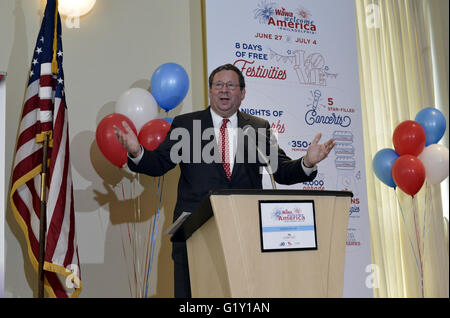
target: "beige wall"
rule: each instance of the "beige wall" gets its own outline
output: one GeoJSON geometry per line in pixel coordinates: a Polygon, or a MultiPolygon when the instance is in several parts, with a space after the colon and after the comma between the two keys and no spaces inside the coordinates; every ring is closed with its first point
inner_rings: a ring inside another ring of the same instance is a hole
{"type": "MultiPolygon", "coordinates": [[[[82,297],[130,297],[130,283],[128,279],[131,258],[123,256],[124,236],[128,222],[134,219],[133,213],[140,205],[141,221],[137,223],[136,234],[146,240],[149,222],[154,218],[156,179],[144,176],[138,179],[128,172],[113,167],[100,153],[95,143],[95,132],[97,125],[104,116],[114,112],[114,104],[120,94],[131,87],[149,88],[151,76],[158,66],[167,62],[176,62],[186,68],[191,80],[191,87],[184,102],[168,115],[172,116],[204,108],[205,100],[201,13],[201,0],[99,0],[91,13],[80,20],[80,28],[68,28],[64,22],[63,33],[64,63],[66,96],[69,112],[72,168],[77,226],[83,288],[82,297]],[[125,202],[122,195],[122,186],[125,193],[125,202]]],[[[40,24],[41,15],[45,0],[0,0],[0,71],[7,71],[6,178],[9,182],[19,120],[30,62],[40,24]]],[[[173,297],[173,265],[170,258],[171,248],[169,238],[161,234],[172,222],[172,212],[176,198],[176,186],[178,170],[174,169],[165,177],[163,203],[159,224],[157,255],[151,275],[152,279],[149,295],[153,297],[173,297]]],[[[32,297],[36,284],[36,275],[29,262],[24,245],[24,236],[14,219],[9,205],[6,211],[6,297],[32,297]]],[[[162,110],[159,117],[166,117],[162,110]]]]}

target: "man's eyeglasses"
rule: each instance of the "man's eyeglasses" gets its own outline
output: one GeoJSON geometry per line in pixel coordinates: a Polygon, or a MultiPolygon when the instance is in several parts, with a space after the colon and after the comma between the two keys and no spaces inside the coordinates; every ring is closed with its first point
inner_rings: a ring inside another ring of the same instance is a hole
{"type": "Polygon", "coordinates": [[[221,82],[215,82],[217,83],[213,83],[213,85],[214,89],[219,90],[224,88],[225,87],[230,90],[233,91],[237,88],[241,86],[240,85],[229,82],[225,83],[221,82]]]}

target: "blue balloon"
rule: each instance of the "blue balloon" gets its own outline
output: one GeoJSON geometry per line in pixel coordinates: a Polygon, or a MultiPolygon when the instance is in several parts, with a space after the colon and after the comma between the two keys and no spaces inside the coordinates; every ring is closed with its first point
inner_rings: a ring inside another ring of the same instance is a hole
{"type": "Polygon", "coordinates": [[[187,73],[183,67],[175,63],[167,63],[160,66],[153,74],[151,80],[151,88],[152,94],[159,106],[168,112],[170,110],[178,106],[184,100],[189,88],[189,78],[187,73]]]}
{"type": "Polygon", "coordinates": [[[372,166],[373,164],[373,169],[376,175],[382,182],[390,187],[395,188],[397,186],[393,179],[392,174],[392,168],[395,162],[400,156],[392,149],[386,149],[379,150],[373,159],[372,166]]]}
{"type": "Polygon", "coordinates": [[[426,146],[438,143],[444,134],[446,129],[446,120],[444,116],[438,109],[431,107],[421,110],[415,117],[415,121],[421,125],[425,131],[426,137],[426,146]]]}
{"type": "Polygon", "coordinates": [[[169,117],[164,118],[162,119],[168,122],[168,123],[172,124],[172,123],[174,119],[169,117]]]}

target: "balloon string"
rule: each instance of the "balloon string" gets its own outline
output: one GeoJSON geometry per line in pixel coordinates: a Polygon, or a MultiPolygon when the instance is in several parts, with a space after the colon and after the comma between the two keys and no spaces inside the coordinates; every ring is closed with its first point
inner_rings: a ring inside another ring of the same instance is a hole
{"type": "MultiPolygon", "coordinates": [[[[154,221],[152,220],[150,220],[150,224],[148,233],[147,238],[145,251],[146,251],[145,263],[145,267],[143,268],[147,269],[148,268],[149,260],[150,239],[151,235],[151,231],[152,225],[154,221]]],[[[147,284],[148,276],[144,278],[144,283],[142,287],[142,293],[146,298],[145,289],[147,284]]]]}
{"type": "Polygon", "coordinates": [[[424,209],[424,217],[423,234],[422,249],[423,253],[423,257],[425,257],[425,242],[430,230],[430,225],[433,207],[432,204],[433,203],[432,198],[432,190],[431,185],[427,181],[426,186],[425,202],[424,204],[425,208],[424,209]],[[429,207],[427,211],[427,208],[427,199],[429,202],[429,207]],[[428,217],[425,216],[427,216],[427,212],[429,213],[428,217]]]}
{"type": "MultiPolygon", "coordinates": [[[[130,294],[133,298],[133,289],[131,281],[133,280],[133,274],[131,274],[131,279],[130,276],[130,267],[127,260],[128,256],[127,255],[124,241],[126,241],[127,240],[131,248],[132,244],[130,226],[128,222],[127,223],[127,231],[124,235],[122,230],[121,229],[122,236],[122,240],[123,252],[125,259],[126,265],[128,269],[128,278],[129,284],[130,294]]],[[[123,180],[120,185],[121,185],[122,195],[123,200],[125,200],[125,196],[123,184],[123,180]]]]}
{"type": "MultiPolygon", "coordinates": [[[[155,224],[157,213],[155,213],[155,216],[152,223],[149,227],[149,239],[147,247],[147,255],[149,255],[149,253],[152,248],[155,224]]],[[[144,294],[146,299],[148,295],[148,293],[149,277],[151,269],[151,260],[150,258],[150,262],[146,264],[147,271],[145,289],[144,294]]],[[[156,197],[158,197],[160,189],[161,178],[158,178],[156,194],[156,197]]]]}
{"type": "Polygon", "coordinates": [[[152,265],[154,257],[154,253],[156,245],[157,239],[158,226],[162,200],[163,192],[164,180],[164,176],[162,176],[161,185],[159,202],[157,215],[156,220],[156,224],[155,228],[156,230],[154,233],[154,239],[152,245],[152,253],[151,255],[150,270],[152,265]]]}
{"type": "MultiPolygon", "coordinates": [[[[147,269],[149,265],[149,257],[150,253],[149,252],[151,248],[150,241],[151,243],[152,232],[152,228],[154,228],[154,219],[150,221],[150,222],[148,230],[148,234],[146,242],[146,250],[145,248],[146,254],[145,267],[143,268],[147,269]]],[[[148,283],[148,272],[146,276],[144,279],[144,283],[142,287],[142,293],[146,299],[147,296],[146,289],[146,287],[148,283]]],[[[156,196],[158,196],[159,188],[159,178],[158,180],[156,194],[156,196]]]]}
{"type": "Polygon", "coordinates": [[[150,280],[151,277],[149,277],[152,267],[154,257],[154,253],[157,240],[157,232],[161,207],[162,197],[163,194],[164,176],[160,177],[159,176],[157,194],[159,193],[159,201],[157,213],[155,219],[153,223],[152,233],[151,254],[150,263],[147,270],[147,280],[145,292],[145,298],[147,298],[148,292],[148,288],[150,280]],[[160,187],[161,184],[161,189],[160,187]],[[155,230],[156,227],[156,232],[155,230]]]}
{"type": "MultiPolygon", "coordinates": [[[[130,294],[131,296],[133,295],[132,284],[132,274],[130,278],[130,267],[128,262],[128,258],[125,246],[125,242],[127,239],[127,237],[129,242],[130,240],[130,233],[128,225],[127,224],[128,232],[128,236],[127,233],[124,233],[122,225],[124,224],[121,224],[120,227],[122,246],[122,252],[125,260],[127,271],[127,275],[129,287],[130,294]]],[[[125,197],[123,189],[123,184],[122,186],[122,194],[123,198],[125,197]]]]}
{"type": "MultiPolygon", "coordinates": [[[[151,243],[153,235],[153,230],[155,222],[154,217],[150,222],[148,229],[148,233],[146,243],[146,250],[145,248],[146,254],[145,269],[148,269],[149,263],[149,259],[151,247],[151,243]]],[[[147,294],[146,291],[148,283],[148,279],[149,275],[148,270],[144,279],[144,283],[142,287],[142,292],[144,296],[144,298],[147,298],[147,294]]],[[[159,189],[160,179],[158,178],[156,193],[156,197],[158,197],[159,189]]]]}
{"type": "Polygon", "coordinates": [[[418,270],[420,271],[420,268],[416,253],[413,245],[412,240],[409,233],[408,227],[407,227],[404,215],[402,206],[399,199],[397,192],[394,190],[400,209],[404,225],[406,229],[407,234],[411,248],[412,249],[416,264],[418,270]]]}
{"type": "MultiPolygon", "coordinates": [[[[139,287],[140,295],[139,297],[142,298],[144,294],[143,290],[145,283],[145,272],[146,264],[147,260],[142,259],[140,263],[141,269],[139,273],[139,277],[141,277],[141,283],[139,287]]],[[[139,233],[140,241],[138,252],[142,251],[143,249],[145,252],[145,247],[146,241],[144,236],[140,233],[143,233],[145,228],[141,226],[139,229],[139,233]]],[[[143,224],[142,218],[141,199],[141,195],[137,196],[137,202],[139,214],[139,219],[137,224],[143,224]]],[[[140,185],[140,176],[138,173],[138,182],[140,185]]]]}
{"type": "Polygon", "coordinates": [[[428,197],[429,185],[427,181],[425,187],[426,187],[424,203],[424,216],[423,221],[422,238],[423,238],[422,243],[422,249],[423,257],[425,254],[425,236],[427,216],[427,199],[428,197]]]}
{"type": "Polygon", "coordinates": [[[159,202],[157,215],[156,220],[156,224],[155,229],[156,229],[153,242],[152,245],[152,249],[150,265],[150,272],[151,270],[154,258],[154,254],[156,246],[158,230],[158,226],[161,208],[162,199],[163,193],[164,180],[164,176],[162,176],[161,185],[159,202]]]}
{"type": "MultiPolygon", "coordinates": [[[[142,273],[142,285],[139,286],[140,298],[142,298],[144,294],[145,278],[144,273],[142,273]]],[[[145,270],[146,267],[147,269],[147,257],[142,261],[145,263],[141,264],[143,270],[145,270]]],[[[140,212],[141,210],[141,198],[139,195],[137,199],[138,204],[138,208],[140,212]]],[[[146,249],[146,244],[147,240],[144,240],[146,241],[141,244],[143,244],[142,249],[144,249],[144,253],[146,249]]],[[[138,181],[140,185],[140,180],[139,175],[138,173],[138,181]]],[[[141,249],[140,247],[139,252],[141,249]]],[[[141,232],[140,230],[139,232],[141,232]]]]}
{"type": "MultiPolygon", "coordinates": [[[[136,212],[137,210],[137,220],[135,217],[135,224],[134,224],[136,231],[135,235],[136,239],[136,261],[139,267],[138,270],[137,277],[139,281],[136,287],[136,290],[139,291],[139,295],[136,297],[142,298],[143,293],[140,287],[145,282],[141,282],[143,276],[142,271],[145,267],[145,264],[142,264],[142,259],[140,262],[140,252],[142,248],[142,237],[140,227],[141,220],[142,216],[140,196],[137,196],[137,198],[133,201],[133,205],[136,212]]],[[[134,181],[132,185],[133,193],[132,197],[134,198],[136,197],[136,184],[134,181]]],[[[137,174],[137,181],[140,185],[140,174],[137,174]]]]}
{"type": "MultiPolygon", "coordinates": [[[[148,229],[148,234],[147,239],[146,250],[145,248],[146,254],[145,269],[148,269],[149,263],[149,258],[151,247],[151,243],[153,235],[153,229],[155,225],[155,222],[154,217],[150,222],[148,229]]],[[[147,296],[147,291],[146,293],[148,282],[148,278],[149,276],[148,271],[146,275],[144,278],[144,283],[142,287],[142,293],[146,299],[147,296]]],[[[159,178],[157,184],[156,197],[158,197],[160,180],[159,178]]]]}
{"type": "Polygon", "coordinates": [[[147,297],[148,293],[148,288],[150,281],[150,274],[153,262],[153,257],[154,247],[156,243],[155,228],[155,226],[157,230],[158,221],[159,217],[160,206],[162,195],[162,186],[160,190],[161,180],[161,176],[159,179],[158,177],[157,196],[160,195],[159,204],[157,208],[157,212],[154,219],[153,224],[153,226],[151,232],[151,241],[150,248],[152,251],[150,259],[150,263],[148,264],[147,273],[147,281],[145,291],[145,297],[147,297]]]}
{"type": "Polygon", "coordinates": [[[132,294],[132,287],[130,275],[129,270],[129,265],[127,259],[126,250],[124,242],[124,237],[126,237],[126,233],[124,236],[122,225],[121,223],[120,228],[122,240],[122,252],[125,260],[126,266],[127,270],[128,268],[127,274],[129,287],[130,293],[131,296],[132,294]]]}
{"type": "Polygon", "coordinates": [[[414,221],[416,236],[417,249],[418,249],[420,264],[421,286],[422,299],[423,297],[424,299],[424,295],[423,276],[423,264],[422,255],[420,247],[420,234],[417,222],[417,216],[418,210],[416,206],[416,197],[413,196],[413,209],[414,221]]]}
{"type": "Polygon", "coordinates": [[[139,267],[139,248],[138,231],[137,224],[139,216],[139,211],[137,210],[135,204],[134,207],[134,221],[131,225],[132,230],[133,246],[133,252],[134,258],[133,256],[134,264],[135,286],[135,293],[136,293],[135,297],[138,298],[139,296],[139,276],[140,278],[139,272],[140,274],[139,267]]]}
{"type": "MultiPolygon", "coordinates": [[[[132,249],[133,270],[134,275],[135,291],[135,295],[137,295],[137,288],[138,282],[137,282],[136,263],[136,256],[135,245],[132,239],[132,232],[134,231],[130,230],[130,224],[128,221],[127,225],[128,231],[128,237],[130,245],[132,249]]],[[[123,200],[125,203],[125,194],[123,182],[122,180],[121,185],[123,200]]]]}

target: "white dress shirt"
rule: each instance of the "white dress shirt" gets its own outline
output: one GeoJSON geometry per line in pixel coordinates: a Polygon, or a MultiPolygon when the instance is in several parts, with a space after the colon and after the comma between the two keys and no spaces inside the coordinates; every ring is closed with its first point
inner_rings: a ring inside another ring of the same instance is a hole
{"type": "MultiPolygon", "coordinates": [[[[233,172],[234,160],[235,156],[237,147],[237,130],[238,126],[237,119],[237,112],[227,119],[230,121],[227,124],[227,132],[229,143],[229,154],[230,158],[227,159],[230,164],[230,171],[233,172]]],[[[212,108],[210,108],[211,115],[213,123],[216,140],[219,141],[220,131],[224,118],[214,112],[212,108]]]]}

